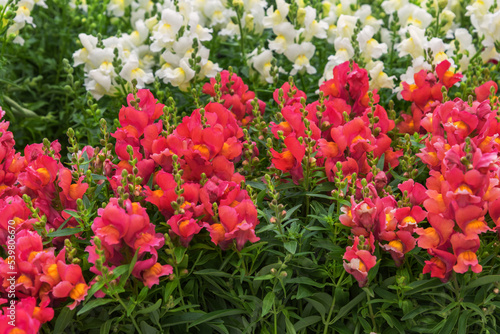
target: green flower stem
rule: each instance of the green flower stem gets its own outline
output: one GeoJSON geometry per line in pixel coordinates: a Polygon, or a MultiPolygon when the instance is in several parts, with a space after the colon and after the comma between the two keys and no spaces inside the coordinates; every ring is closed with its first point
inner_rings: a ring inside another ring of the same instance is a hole
{"type": "Polygon", "coordinates": [[[327,318],[325,322],[324,321],[325,326],[324,329],[323,334],[328,334],[328,331],[331,319],[336,301],[335,296],[335,290],[342,282],[346,271],[344,270],[343,270],[340,277],[335,286],[335,289],[333,289],[332,290],[332,297],[333,297],[332,301],[327,318]]]}
{"type": "MultiPolygon", "coordinates": [[[[136,321],[134,316],[131,314],[129,317],[132,321],[134,325],[134,326],[139,334],[142,334],[142,332],[139,327],[136,321]]],[[[120,303],[124,309],[125,312],[127,312],[127,308],[123,301],[121,299],[118,294],[115,293],[114,298],[120,303]]]]}

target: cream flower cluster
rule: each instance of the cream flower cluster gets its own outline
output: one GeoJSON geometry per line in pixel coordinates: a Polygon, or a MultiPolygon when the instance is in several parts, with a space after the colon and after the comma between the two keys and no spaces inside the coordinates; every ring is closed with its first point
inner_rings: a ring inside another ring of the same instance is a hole
{"type": "Polygon", "coordinates": [[[14,1],[10,4],[8,4],[8,0],[0,0],[0,6],[2,6],[4,12],[8,11],[10,6],[16,5],[17,9],[15,13],[15,17],[13,19],[13,24],[9,26],[6,32],[7,36],[15,35],[13,42],[17,44],[23,45],[25,41],[19,34],[20,30],[24,28],[27,24],[35,27],[31,13],[35,6],[36,5],[41,7],[48,8],[44,0],[22,0],[14,1]]]}
{"type": "Polygon", "coordinates": [[[113,95],[122,87],[123,80],[129,85],[133,80],[137,81],[137,88],[142,88],[155,81],[155,77],[182,90],[186,90],[197,73],[192,66],[198,66],[198,79],[206,77],[214,77],[220,69],[218,65],[209,60],[210,50],[203,46],[202,42],[212,40],[212,29],[205,27],[206,19],[194,6],[194,2],[179,2],[177,8],[173,2],[166,1],[162,4],[154,4],[150,1],[131,1],[111,0],[107,6],[108,15],[119,17],[124,16],[126,10],[130,5],[131,9],[130,21],[134,30],[130,33],[124,33],[119,36],[112,36],[99,42],[97,37],[84,34],[79,35],[82,47],[73,54],[74,66],[84,65],[86,77],[85,82],[86,87],[97,100],[106,95],[113,95]],[[152,15],[153,11],[157,11],[158,15],[152,15]]]}
{"type": "Polygon", "coordinates": [[[136,78],[139,89],[157,78],[183,90],[187,89],[194,78],[213,77],[220,68],[213,62],[223,50],[208,50],[213,36],[221,40],[234,39],[237,43],[246,34],[243,47],[249,49],[244,62],[266,82],[273,83],[275,70],[284,72],[282,67],[290,69],[288,74],[312,75],[319,72],[323,74],[319,82],[331,79],[334,66],[355,58],[369,71],[371,89],[389,88],[399,90],[401,81],[412,83],[414,73],[448,59],[455,70],[465,70],[473,56],[479,51],[483,61],[500,60],[494,44],[500,42],[500,7],[491,0],[475,0],[466,8],[465,21],[460,23],[464,9],[460,0],[426,0],[419,2],[404,0],[384,0],[378,9],[367,4],[359,6],[357,0],[325,0],[320,3],[305,5],[303,0],[269,2],[260,0],[166,0],[160,5],[148,0],[110,0],[107,10],[108,16],[121,17],[128,14],[135,30],[129,34],[108,38],[98,47],[95,37],[81,35],[82,49],[75,53],[75,65],[84,63],[87,75],[86,86],[96,97],[113,93],[117,75],[128,82],[136,78]],[[387,69],[394,65],[387,63],[403,57],[411,64],[400,77],[387,75],[387,69]],[[112,65],[115,52],[123,64],[118,74],[112,65]],[[318,45],[325,45],[327,54],[322,52],[320,60],[317,50],[318,45]],[[469,17],[474,28],[473,35],[467,30],[469,17]],[[482,45],[473,45],[478,38],[482,38],[482,45]],[[266,41],[260,40],[265,36],[272,36],[266,41]],[[325,68],[315,68],[319,62],[325,68]],[[279,65],[274,71],[273,64],[279,65]],[[193,67],[193,58],[197,65],[193,67]]]}

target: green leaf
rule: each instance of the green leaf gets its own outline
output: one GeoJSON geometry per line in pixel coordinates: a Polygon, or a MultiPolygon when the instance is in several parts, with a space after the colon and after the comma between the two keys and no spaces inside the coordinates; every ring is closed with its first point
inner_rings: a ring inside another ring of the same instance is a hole
{"type": "Polygon", "coordinates": [[[359,294],[354,298],[347,304],[340,309],[339,312],[335,318],[333,319],[332,324],[334,323],[343,317],[353,308],[359,303],[366,298],[366,293],[364,290],[363,292],[359,294]]]}
{"type": "Polygon", "coordinates": [[[161,308],[160,307],[162,303],[162,299],[159,299],[156,303],[146,308],[140,310],[135,313],[140,314],[147,314],[153,312],[159,308],[161,308]]]}
{"type": "Polygon", "coordinates": [[[289,253],[294,254],[295,254],[297,247],[297,241],[288,241],[284,243],[284,247],[289,253]]]}
{"type": "Polygon", "coordinates": [[[266,186],[265,184],[261,182],[251,181],[246,181],[245,184],[257,189],[262,190],[266,190],[266,186]]]}
{"type": "Polygon", "coordinates": [[[453,331],[458,320],[458,318],[460,313],[460,309],[461,308],[457,307],[451,313],[448,317],[443,320],[444,324],[438,334],[449,334],[453,331]]]}
{"type": "Polygon", "coordinates": [[[285,318],[286,333],[289,334],[294,334],[296,333],[295,329],[293,325],[289,319],[287,315],[285,318]]]}
{"type": "Polygon", "coordinates": [[[262,310],[261,317],[264,317],[270,311],[274,304],[275,299],[275,295],[273,291],[269,291],[271,292],[268,292],[264,299],[262,303],[262,310]]]}
{"type": "Polygon", "coordinates": [[[174,249],[174,254],[176,261],[177,264],[179,264],[182,262],[187,249],[185,247],[179,246],[174,249]]]}
{"type": "Polygon", "coordinates": [[[82,219],[81,218],[78,212],[71,210],[64,210],[64,212],[65,212],[71,216],[78,220],[82,219]]]}
{"type": "Polygon", "coordinates": [[[274,278],[275,278],[275,276],[271,274],[267,274],[269,275],[258,276],[254,278],[254,281],[266,280],[270,280],[274,278]]]}
{"type": "Polygon", "coordinates": [[[220,277],[233,277],[233,276],[227,273],[214,269],[205,269],[203,270],[202,270],[194,272],[194,274],[198,275],[202,275],[220,277]]]}
{"type": "Polygon", "coordinates": [[[321,317],[319,316],[310,316],[301,319],[294,325],[295,331],[299,331],[305,328],[308,328],[321,321],[321,317]]]}
{"type": "Polygon", "coordinates": [[[111,328],[112,322],[113,324],[114,319],[108,319],[100,328],[100,334],[109,334],[111,328]]]}
{"type": "Polygon", "coordinates": [[[172,293],[176,288],[178,284],[179,281],[176,278],[176,280],[169,282],[166,285],[164,293],[164,300],[168,300],[172,293]]]}
{"type": "Polygon", "coordinates": [[[482,285],[493,283],[500,282],[500,275],[491,275],[487,276],[484,276],[477,279],[476,279],[469,284],[465,287],[467,291],[468,290],[482,285]]]}
{"type": "Polygon", "coordinates": [[[68,229],[64,229],[52,232],[47,235],[49,237],[58,237],[72,235],[76,234],[82,231],[82,229],[80,228],[66,228],[68,229]]]}
{"type": "Polygon", "coordinates": [[[145,322],[146,321],[141,321],[140,326],[141,330],[143,334],[157,334],[158,332],[158,330],[145,322]]]}
{"type": "Polygon", "coordinates": [[[413,310],[405,315],[401,318],[402,321],[414,319],[413,318],[432,309],[434,309],[434,307],[430,306],[419,306],[419,307],[413,310]]]}
{"type": "Polygon", "coordinates": [[[67,327],[73,320],[74,315],[76,311],[75,309],[71,310],[67,307],[64,307],[61,311],[57,319],[55,324],[53,333],[55,334],[64,333],[67,327]]]}
{"type": "Polygon", "coordinates": [[[100,306],[105,305],[114,301],[113,299],[96,299],[87,303],[78,311],[77,316],[79,316],[95,308],[100,306]]]}
{"type": "MultiPolygon", "coordinates": [[[[138,248],[135,253],[134,256],[131,261],[130,264],[127,265],[127,271],[122,275],[121,276],[118,286],[123,288],[125,285],[134,268],[137,261],[138,254],[139,250],[139,248],[138,248]]],[[[116,270],[117,268],[116,267],[113,271],[116,276],[116,270]]]]}
{"type": "Polygon", "coordinates": [[[93,174],[91,174],[92,179],[95,180],[107,180],[107,177],[103,175],[93,174]]]}
{"type": "Polygon", "coordinates": [[[412,295],[429,289],[436,288],[446,285],[446,283],[442,283],[438,278],[434,278],[434,279],[411,282],[407,286],[413,289],[407,291],[403,291],[404,295],[412,295]]]}
{"type": "Polygon", "coordinates": [[[219,318],[236,315],[240,314],[245,313],[245,311],[238,309],[233,309],[231,310],[221,310],[208,313],[203,315],[191,323],[188,328],[190,328],[200,324],[214,320],[219,318]]]}
{"type": "Polygon", "coordinates": [[[306,277],[294,277],[296,278],[289,279],[287,282],[287,284],[291,283],[292,284],[298,283],[300,284],[304,284],[312,286],[319,288],[321,288],[325,287],[326,284],[324,283],[320,283],[311,279],[312,278],[306,277]]]}
{"type": "MultiPolygon", "coordinates": [[[[304,285],[299,285],[298,289],[297,290],[296,299],[300,299],[312,296],[314,293],[304,285]]],[[[288,281],[287,283],[289,283],[288,281]]]]}
{"type": "Polygon", "coordinates": [[[470,311],[460,314],[462,315],[459,317],[458,324],[457,334],[466,334],[467,332],[467,322],[470,315],[470,311]]]}
{"type": "MultiPolygon", "coordinates": [[[[87,302],[91,299],[94,294],[98,291],[105,285],[105,281],[103,280],[93,284],[91,288],[88,291],[86,299],[87,302]]],[[[116,267],[115,270],[117,269],[116,267]]]]}
{"type": "Polygon", "coordinates": [[[379,159],[376,166],[379,170],[383,170],[384,168],[385,156],[385,152],[379,159]]]}

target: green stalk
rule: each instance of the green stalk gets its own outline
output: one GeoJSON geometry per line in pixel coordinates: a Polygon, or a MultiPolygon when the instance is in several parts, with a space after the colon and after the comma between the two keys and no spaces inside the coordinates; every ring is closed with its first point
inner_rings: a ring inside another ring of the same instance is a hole
{"type": "MultiPolygon", "coordinates": [[[[134,326],[139,334],[142,334],[142,332],[139,327],[136,321],[134,316],[131,314],[129,317],[132,321],[134,325],[134,326]]],[[[115,297],[120,304],[121,304],[124,309],[125,313],[127,311],[127,307],[126,306],[119,296],[119,295],[115,293],[115,297]]]]}

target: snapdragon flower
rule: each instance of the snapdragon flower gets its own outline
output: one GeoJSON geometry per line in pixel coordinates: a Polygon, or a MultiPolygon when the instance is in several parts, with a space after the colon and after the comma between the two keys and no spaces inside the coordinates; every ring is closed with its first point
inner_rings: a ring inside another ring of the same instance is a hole
{"type": "Polygon", "coordinates": [[[309,42],[304,42],[300,44],[294,43],[288,47],[284,54],[290,61],[294,63],[293,68],[290,74],[294,75],[300,71],[306,70],[308,74],[313,74],[318,71],[310,64],[310,60],[314,54],[315,50],[315,46],[309,42]]]}

